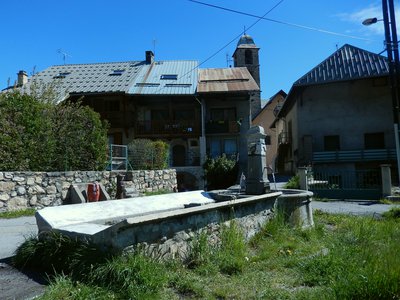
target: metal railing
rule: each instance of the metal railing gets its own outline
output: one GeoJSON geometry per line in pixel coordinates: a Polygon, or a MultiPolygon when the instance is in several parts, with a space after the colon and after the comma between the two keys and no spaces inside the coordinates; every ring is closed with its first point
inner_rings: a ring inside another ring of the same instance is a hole
{"type": "Polygon", "coordinates": [[[391,160],[395,160],[396,156],[395,149],[374,149],[370,150],[361,150],[339,151],[333,151],[313,152],[313,163],[324,162],[344,162],[367,161],[391,160]]]}
{"type": "Polygon", "coordinates": [[[182,136],[189,135],[195,135],[200,133],[200,124],[198,121],[194,120],[179,121],[175,120],[168,120],[164,121],[136,121],[135,132],[137,136],[144,135],[178,135],[182,136]]]}

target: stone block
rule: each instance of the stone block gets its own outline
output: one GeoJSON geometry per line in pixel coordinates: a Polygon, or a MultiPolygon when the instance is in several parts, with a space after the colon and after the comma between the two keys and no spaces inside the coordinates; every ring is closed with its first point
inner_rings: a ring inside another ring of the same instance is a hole
{"type": "Polygon", "coordinates": [[[19,176],[14,176],[12,180],[15,182],[21,183],[26,181],[25,177],[19,176]]]}
{"type": "Polygon", "coordinates": [[[5,201],[5,202],[9,200],[10,199],[10,195],[6,193],[1,193],[0,196],[0,201],[5,201]]]}
{"type": "Polygon", "coordinates": [[[47,194],[52,195],[56,194],[57,190],[55,186],[50,186],[46,188],[46,192],[47,194]]]}
{"type": "Polygon", "coordinates": [[[17,195],[21,196],[26,194],[26,188],[23,186],[18,186],[16,190],[17,194],[17,195]]]}
{"type": "Polygon", "coordinates": [[[7,179],[12,179],[13,177],[13,173],[9,172],[5,172],[4,174],[4,178],[7,179]]]}
{"type": "Polygon", "coordinates": [[[10,192],[15,189],[16,183],[14,182],[0,182],[0,192],[10,192]]]}
{"type": "Polygon", "coordinates": [[[3,172],[0,172],[0,180],[3,180],[4,179],[4,175],[3,172]]]}
{"type": "Polygon", "coordinates": [[[37,196],[35,195],[31,197],[29,201],[29,203],[31,206],[35,206],[37,203],[37,196]]]}
{"type": "Polygon", "coordinates": [[[33,177],[28,177],[27,180],[26,184],[30,186],[35,184],[35,178],[33,177]]]}
{"type": "Polygon", "coordinates": [[[13,211],[22,209],[26,209],[28,206],[28,202],[26,198],[20,197],[16,197],[12,198],[8,201],[7,206],[9,211],[13,211]]]}

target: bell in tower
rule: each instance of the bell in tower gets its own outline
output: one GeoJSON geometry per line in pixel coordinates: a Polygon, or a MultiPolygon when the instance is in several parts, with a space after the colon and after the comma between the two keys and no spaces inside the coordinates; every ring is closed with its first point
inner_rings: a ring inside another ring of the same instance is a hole
{"type": "MultiPolygon", "coordinates": [[[[238,42],[237,47],[233,55],[234,67],[246,67],[260,88],[260,76],[259,53],[259,49],[254,42],[253,38],[249,35],[245,34],[241,36],[238,42]]],[[[251,112],[252,118],[256,116],[261,109],[261,104],[260,95],[259,93],[253,97],[251,105],[251,112]]]]}

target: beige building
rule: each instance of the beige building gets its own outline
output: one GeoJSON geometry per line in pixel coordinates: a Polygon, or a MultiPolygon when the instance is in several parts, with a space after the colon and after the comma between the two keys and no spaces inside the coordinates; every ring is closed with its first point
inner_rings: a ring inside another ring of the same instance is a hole
{"type": "Polygon", "coordinates": [[[266,164],[269,168],[268,167],[269,172],[277,170],[275,164],[277,155],[278,145],[278,131],[274,128],[270,128],[270,126],[274,121],[276,116],[283,104],[287,95],[284,91],[281,90],[272,96],[253,120],[252,123],[254,125],[258,125],[264,128],[264,132],[269,138],[270,143],[267,147],[266,160],[266,164]]]}
{"type": "MultiPolygon", "coordinates": [[[[294,174],[299,167],[312,165],[314,169],[336,169],[352,171],[372,169],[377,169],[382,162],[391,164],[392,168],[396,168],[395,143],[393,123],[392,103],[388,75],[388,65],[385,57],[348,45],[344,45],[325,60],[294,83],[283,105],[271,127],[275,129],[278,134],[278,147],[277,168],[280,173],[294,174]]],[[[391,174],[397,174],[397,170],[393,170],[391,174]]]]}

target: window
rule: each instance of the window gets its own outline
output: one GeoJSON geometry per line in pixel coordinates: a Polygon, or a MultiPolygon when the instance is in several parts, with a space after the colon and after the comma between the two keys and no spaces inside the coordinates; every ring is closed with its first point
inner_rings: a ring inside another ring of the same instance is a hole
{"type": "Polygon", "coordinates": [[[340,139],[339,135],[331,135],[329,136],[324,136],[324,151],[336,151],[340,150],[340,139]]]}
{"type": "Polygon", "coordinates": [[[55,76],[52,78],[56,79],[60,79],[64,78],[70,74],[72,73],[70,72],[61,72],[59,73],[55,76]]]}
{"type": "Polygon", "coordinates": [[[378,132],[376,133],[368,133],[364,134],[364,148],[367,149],[385,149],[384,134],[383,132],[378,132]]]}
{"type": "Polygon", "coordinates": [[[121,76],[125,70],[126,69],[116,69],[118,70],[113,70],[113,72],[108,75],[110,76],[121,76]]]}
{"type": "Polygon", "coordinates": [[[220,140],[219,140],[213,139],[215,140],[211,140],[210,147],[210,156],[213,158],[217,157],[221,155],[221,145],[220,140]]]}
{"type": "Polygon", "coordinates": [[[230,157],[237,154],[238,150],[237,145],[237,140],[235,139],[212,139],[210,143],[210,156],[213,158],[220,156],[225,153],[227,157],[230,157]]]}
{"type": "Polygon", "coordinates": [[[160,76],[160,79],[163,80],[177,80],[178,76],[177,74],[164,74],[160,76]]]}
{"type": "Polygon", "coordinates": [[[236,119],[236,112],[235,108],[217,108],[213,109],[210,109],[210,119],[213,121],[235,121],[236,119]]]}
{"type": "Polygon", "coordinates": [[[235,139],[225,139],[224,142],[224,152],[228,157],[237,154],[237,144],[235,139]]]}
{"type": "Polygon", "coordinates": [[[253,64],[253,58],[252,51],[250,49],[246,49],[245,52],[245,62],[246,66],[248,64],[253,64]]]}

